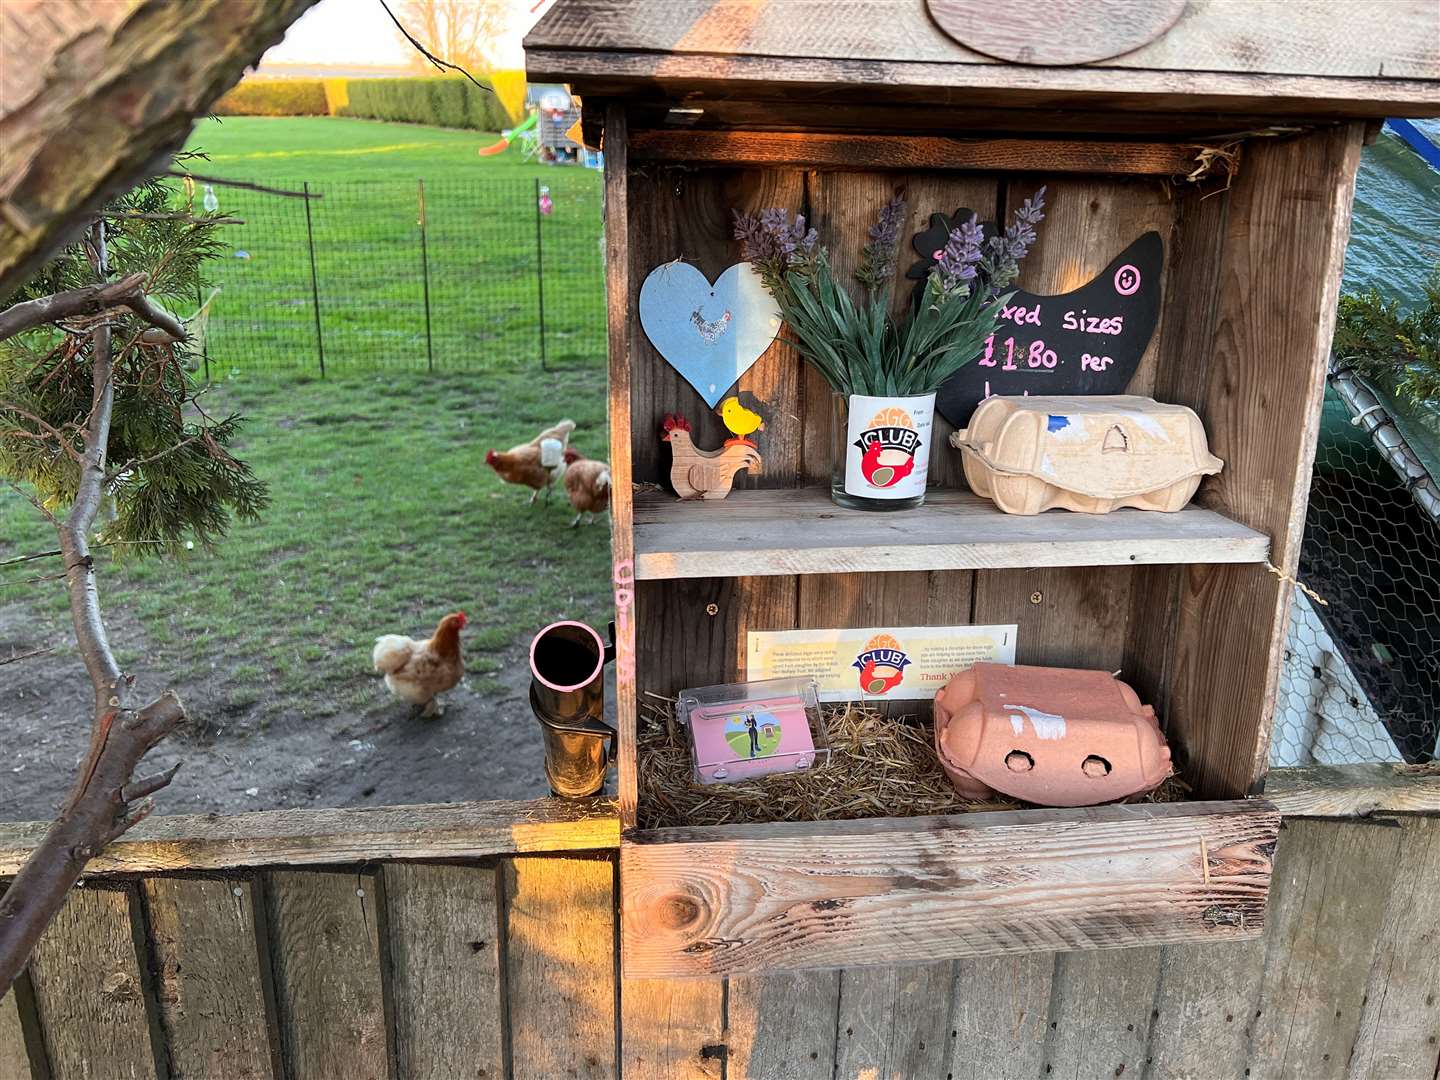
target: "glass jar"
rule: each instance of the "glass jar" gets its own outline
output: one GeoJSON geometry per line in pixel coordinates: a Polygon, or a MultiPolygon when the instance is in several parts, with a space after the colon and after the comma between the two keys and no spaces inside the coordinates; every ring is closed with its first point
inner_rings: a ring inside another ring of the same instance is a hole
{"type": "Polygon", "coordinates": [[[831,499],[842,507],[861,510],[892,511],[916,508],[924,503],[936,394],[895,397],[833,394],[831,499]]]}

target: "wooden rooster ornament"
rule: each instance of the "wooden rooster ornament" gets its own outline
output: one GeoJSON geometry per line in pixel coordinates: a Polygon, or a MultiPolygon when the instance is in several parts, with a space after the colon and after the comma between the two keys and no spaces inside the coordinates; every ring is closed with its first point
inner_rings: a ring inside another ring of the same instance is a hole
{"type": "Polygon", "coordinates": [[[724,499],[730,492],[737,472],[745,468],[755,475],[761,471],[762,459],[754,444],[743,438],[732,439],[719,450],[703,451],[693,445],[689,421],[677,414],[671,414],[664,417],[660,439],[669,443],[672,451],[671,482],[680,499],[724,499]]]}

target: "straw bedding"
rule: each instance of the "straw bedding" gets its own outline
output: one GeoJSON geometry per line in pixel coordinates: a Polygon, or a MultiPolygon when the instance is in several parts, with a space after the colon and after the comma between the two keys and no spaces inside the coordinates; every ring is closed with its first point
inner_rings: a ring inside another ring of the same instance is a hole
{"type": "MultiPolygon", "coordinates": [[[[887,717],[860,703],[821,706],[832,755],[824,767],[729,784],[702,785],[694,781],[691,754],[683,727],[674,721],[673,701],[652,696],[641,705],[638,731],[639,827],[644,828],[933,815],[1026,808],[1026,804],[1001,796],[975,802],[958,796],[936,759],[929,724],[914,717],[887,717]]],[[[1174,775],[1156,791],[1130,801],[1165,802],[1183,800],[1190,789],[1174,775]]]]}

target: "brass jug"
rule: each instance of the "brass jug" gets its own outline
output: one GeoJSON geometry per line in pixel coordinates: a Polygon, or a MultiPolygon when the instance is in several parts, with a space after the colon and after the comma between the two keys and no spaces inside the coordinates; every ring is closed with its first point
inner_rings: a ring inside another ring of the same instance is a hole
{"type": "Polygon", "coordinates": [[[612,644],[606,645],[597,631],[582,622],[560,621],[544,628],[533,639],[530,652],[531,680],[530,705],[543,730],[546,774],[552,793],[565,798],[581,798],[597,794],[603,788],[609,765],[616,757],[616,731],[604,721],[604,665],[614,659],[613,624],[611,628],[612,644]]]}

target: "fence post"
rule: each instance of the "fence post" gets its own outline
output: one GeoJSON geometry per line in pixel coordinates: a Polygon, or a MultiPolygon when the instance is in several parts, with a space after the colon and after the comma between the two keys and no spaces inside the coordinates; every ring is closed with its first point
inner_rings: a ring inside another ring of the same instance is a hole
{"type": "MultiPolygon", "coordinates": [[[[204,378],[206,383],[210,383],[210,369],[208,355],[208,333],[202,332],[201,338],[204,378]]],[[[196,290],[197,306],[197,314],[203,305],[203,300],[201,286],[197,280],[196,290]]],[[[205,319],[201,319],[196,325],[207,326],[205,319]]]]}
{"type": "Polygon", "coordinates": [[[323,379],[325,376],[325,363],[323,347],[323,338],[318,293],[318,282],[309,189],[308,182],[304,182],[303,187],[312,288],[312,301],[314,314],[320,372],[323,379]]]}
{"type": "Polygon", "coordinates": [[[433,355],[430,299],[428,273],[427,219],[424,182],[423,178],[418,180],[418,199],[420,240],[427,354],[427,371],[433,372],[433,355]]]}
{"type": "Polygon", "coordinates": [[[542,216],[540,208],[541,185],[537,176],[534,180],[534,205],[538,316],[539,330],[540,364],[542,371],[547,371],[545,308],[544,301],[544,274],[543,263],[542,216]]]}

